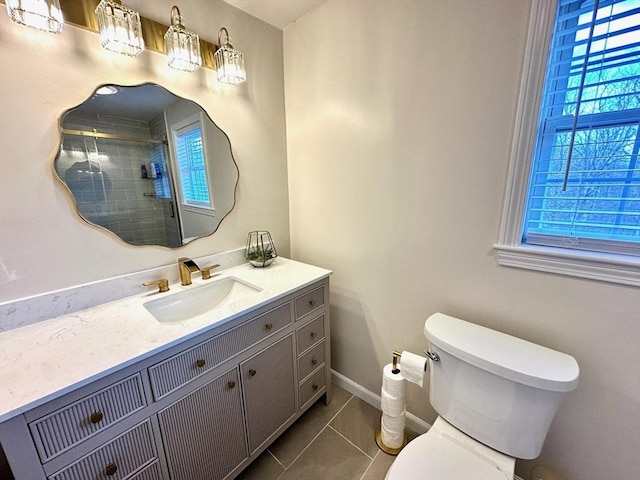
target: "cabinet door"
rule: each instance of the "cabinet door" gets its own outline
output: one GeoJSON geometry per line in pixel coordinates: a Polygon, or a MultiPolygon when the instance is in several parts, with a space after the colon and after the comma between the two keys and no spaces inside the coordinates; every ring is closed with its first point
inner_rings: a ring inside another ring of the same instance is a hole
{"type": "Polygon", "coordinates": [[[236,367],[184,397],[180,400],[158,413],[158,417],[166,452],[171,480],[190,480],[201,479],[214,480],[223,478],[248,456],[245,438],[241,396],[237,369],[236,367]]]}
{"type": "Polygon", "coordinates": [[[292,334],[283,339],[240,364],[245,400],[245,407],[249,437],[250,452],[252,453],[273,433],[295,413],[295,383],[293,365],[293,349],[292,334]]]}

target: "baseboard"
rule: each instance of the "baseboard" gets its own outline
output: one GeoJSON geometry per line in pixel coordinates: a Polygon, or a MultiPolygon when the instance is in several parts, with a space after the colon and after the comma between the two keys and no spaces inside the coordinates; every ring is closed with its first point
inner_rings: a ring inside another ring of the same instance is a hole
{"type": "MultiPolygon", "coordinates": [[[[380,395],[374,393],[368,390],[347,377],[332,369],[332,381],[338,386],[369,404],[380,410],[381,408],[381,400],[380,395]]],[[[407,411],[406,416],[406,426],[410,429],[419,434],[425,433],[431,426],[431,425],[407,411]]]]}

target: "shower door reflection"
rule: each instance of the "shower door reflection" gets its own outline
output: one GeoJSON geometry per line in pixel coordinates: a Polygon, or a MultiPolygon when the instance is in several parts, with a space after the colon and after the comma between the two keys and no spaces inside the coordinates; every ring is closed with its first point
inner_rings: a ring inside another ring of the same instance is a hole
{"type": "Polygon", "coordinates": [[[182,245],[179,223],[167,161],[167,149],[165,140],[132,139],[113,134],[106,138],[91,136],[89,131],[68,130],[63,130],[62,148],[56,164],[57,172],[75,197],[79,213],[88,222],[106,228],[128,243],[134,245],[160,245],[175,248],[182,245]]]}

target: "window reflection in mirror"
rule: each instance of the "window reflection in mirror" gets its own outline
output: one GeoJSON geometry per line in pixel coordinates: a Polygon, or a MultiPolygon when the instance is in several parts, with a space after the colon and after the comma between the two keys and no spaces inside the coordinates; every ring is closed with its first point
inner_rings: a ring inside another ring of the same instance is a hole
{"type": "Polygon", "coordinates": [[[109,86],[110,95],[95,94],[82,104],[67,111],[61,119],[62,138],[60,151],[54,163],[55,172],[72,194],[79,214],[89,223],[106,229],[131,245],[156,245],[177,248],[196,238],[212,234],[234,206],[238,173],[228,138],[196,103],[177,97],[158,85],[147,84],[133,87],[109,86]]]}

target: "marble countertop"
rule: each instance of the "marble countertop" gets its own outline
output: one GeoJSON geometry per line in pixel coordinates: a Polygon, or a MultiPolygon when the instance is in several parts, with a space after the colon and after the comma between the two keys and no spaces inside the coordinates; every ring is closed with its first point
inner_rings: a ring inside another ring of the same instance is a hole
{"type": "Polygon", "coordinates": [[[169,292],[140,294],[29,325],[0,334],[0,422],[4,421],[160,352],[170,347],[210,330],[292,292],[329,276],[331,271],[282,258],[278,258],[267,268],[258,268],[245,264],[222,271],[210,280],[203,280],[194,274],[193,285],[184,287],[179,284],[171,284],[169,292]],[[183,290],[194,288],[231,275],[261,288],[259,292],[220,306],[201,316],[179,323],[161,324],[142,305],[146,301],[183,290]]]}

